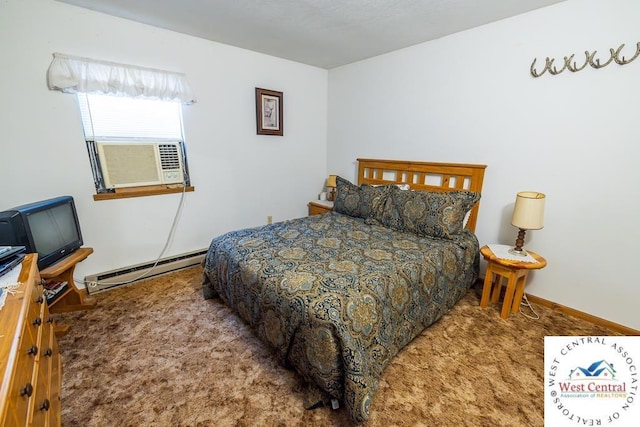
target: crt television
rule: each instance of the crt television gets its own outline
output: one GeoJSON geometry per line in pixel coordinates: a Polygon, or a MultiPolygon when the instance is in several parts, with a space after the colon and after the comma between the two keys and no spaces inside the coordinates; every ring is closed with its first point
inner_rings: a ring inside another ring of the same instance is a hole
{"type": "Polygon", "coordinates": [[[0,212],[0,246],[25,246],[27,253],[38,253],[38,269],[43,269],[72,253],[83,245],[83,240],[74,201],[71,196],[63,196],[19,206],[0,212]]]}

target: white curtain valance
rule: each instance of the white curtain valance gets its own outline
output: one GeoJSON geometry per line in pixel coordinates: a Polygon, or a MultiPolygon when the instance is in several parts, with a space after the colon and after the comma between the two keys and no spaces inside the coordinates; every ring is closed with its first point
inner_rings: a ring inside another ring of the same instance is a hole
{"type": "Polygon", "coordinates": [[[54,53],[54,58],[48,69],[48,87],[52,90],[59,90],[66,93],[99,93],[119,96],[140,97],[170,101],[178,101],[188,104],[196,102],[184,74],[109,62],[54,53]]]}

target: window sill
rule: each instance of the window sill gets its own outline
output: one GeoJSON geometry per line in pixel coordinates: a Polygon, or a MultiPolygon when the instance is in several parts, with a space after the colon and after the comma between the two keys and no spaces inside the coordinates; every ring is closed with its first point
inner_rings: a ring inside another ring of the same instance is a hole
{"type": "Polygon", "coordinates": [[[182,185],[178,186],[159,185],[157,186],[152,186],[136,187],[116,189],[116,191],[112,193],[101,193],[93,195],[94,201],[110,200],[115,199],[150,196],[175,193],[190,192],[196,191],[193,186],[187,186],[185,189],[182,185]]]}

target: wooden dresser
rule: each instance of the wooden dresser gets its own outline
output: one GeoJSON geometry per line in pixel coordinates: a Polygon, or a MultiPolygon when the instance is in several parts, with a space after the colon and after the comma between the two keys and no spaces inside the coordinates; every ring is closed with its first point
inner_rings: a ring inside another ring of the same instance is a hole
{"type": "Polygon", "coordinates": [[[37,254],[30,254],[24,259],[19,277],[20,287],[15,295],[7,295],[6,303],[0,311],[0,369],[3,375],[0,387],[0,426],[61,426],[61,360],[54,330],[54,324],[43,295],[43,288],[40,283],[40,276],[37,266],[37,254]]]}

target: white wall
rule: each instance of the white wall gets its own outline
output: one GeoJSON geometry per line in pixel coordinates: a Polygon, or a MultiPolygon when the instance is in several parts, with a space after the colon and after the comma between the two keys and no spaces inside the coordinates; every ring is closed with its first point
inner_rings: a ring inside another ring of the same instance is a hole
{"type": "Polygon", "coordinates": [[[0,3],[0,131],[0,183],[0,209],[65,194],[75,197],[86,246],[94,247],[95,253],[77,266],[76,277],[154,260],[163,248],[181,195],[169,195],[96,202],[91,198],[95,191],[74,96],[47,90],[46,72],[55,52],[176,71],[185,73],[199,102],[184,108],[184,123],[191,179],[196,191],[187,195],[176,234],[166,255],[206,248],[214,236],[233,229],[264,224],[269,214],[277,221],[306,215],[308,201],[318,194],[326,177],[327,70],[320,69],[140,24],[49,0],[5,0],[0,3]],[[284,95],[284,137],[256,135],[254,87],[283,91],[284,95]]]}
{"type": "Polygon", "coordinates": [[[510,216],[517,191],[532,190],[547,193],[545,228],[527,233],[526,246],[547,258],[548,268],[531,273],[526,292],[640,330],[638,270],[640,232],[637,223],[640,176],[639,120],[640,102],[640,59],[623,67],[614,63],[606,67],[532,78],[528,70],[535,57],[539,65],[547,55],[562,64],[563,57],[575,53],[579,65],[586,50],[595,51],[606,61],[609,48],[625,43],[625,57],[635,54],[640,3],[634,0],[571,0],[547,8],[329,71],[328,170],[355,180],[354,158],[361,157],[488,164],[477,232],[481,243],[514,243],[517,232],[510,224],[510,216]]]}
{"type": "Polygon", "coordinates": [[[199,102],[183,109],[191,175],[196,191],[188,196],[168,255],[204,248],[214,236],[232,229],[262,224],[270,214],[275,221],[305,215],[307,201],[319,192],[328,171],[355,179],[355,157],[370,157],[480,163],[488,164],[478,228],[481,243],[513,243],[517,231],[508,222],[516,191],[535,190],[548,194],[545,229],[528,233],[525,246],[546,256],[550,266],[531,275],[527,290],[533,294],[640,330],[640,319],[635,310],[640,293],[635,276],[636,246],[640,234],[634,220],[638,209],[639,150],[636,146],[640,59],[629,65],[533,78],[528,74],[532,58],[561,57],[594,49],[603,53],[626,42],[625,55],[630,56],[638,39],[636,19],[640,14],[640,4],[632,0],[574,0],[351,65],[328,71],[148,26],[48,0],[6,0],[0,3],[0,127],[2,131],[0,163],[0,209],[63,194],[75,196],[86,244],[96,252],[78,266],[76,277],[155,259],[165,242],[180,195],[93,202],[94,188],[74,97],[46,89],[46,73],[53,51],[186,73],[199,102]],[[255,135],[254,90],[254,86],[284,91],[284,138],[255,135]]]}

